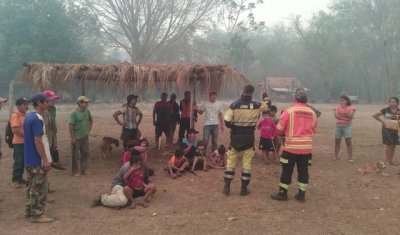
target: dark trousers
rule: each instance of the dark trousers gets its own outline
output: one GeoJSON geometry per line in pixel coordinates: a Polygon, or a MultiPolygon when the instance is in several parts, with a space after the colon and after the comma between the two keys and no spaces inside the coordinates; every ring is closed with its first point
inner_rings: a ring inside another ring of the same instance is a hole
{"type": "Polygon", "coordinates": [[[284,151],[281,156],[280,163],[281,161],[282,167],[282,172],[280,180],[280,186],[287,189],[291,183],[292,175],[294,168],[295,165],[297,165],[298,176],[298,180],[299,188],[304,191],[305,191],[308,184],[309,177],[308,170],[308,161],[310,158],[310,154],[294,154],[284,151]]]}
{"type": "Polygon", "coordinates": [[[59,161],[59,153],[57,149],[53,149],[55,148],[52,146],[50,148],[50,152],[53,164],[54,163],[58,163],[59,161]]]}
{"type": "Polygon", "coordinates": [[[186,132],[190,129],[190,118],[181,118],[180,122],[179,133],[179,142],[182,142],[183,137],[184,139],[185,133],[186,132]]]}
{"type": "Polygon", "coordinates": [[[24,144],[14,144],[13,163],[12,181],[15,182],[19,182],[22,178],[24,171],[24,144]]]}

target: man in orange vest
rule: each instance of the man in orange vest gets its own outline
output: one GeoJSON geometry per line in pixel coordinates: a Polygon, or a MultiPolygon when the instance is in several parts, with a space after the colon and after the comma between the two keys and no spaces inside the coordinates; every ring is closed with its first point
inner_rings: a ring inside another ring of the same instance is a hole
{"type": "Polygon", "coordinates": [[[285,142],[280,160],[282,167],[282,172],[279,185],[279,193],[270,196],[273,200],[284,201],[288,199],[287,194],[287,190],[291,182],[294,166],[297,165],[298,175],[298,182],[299,190],[295,197],[299,202],[305,202],[305,192],[308,185],[309,174],[308,173],[308,161],[311,157],[313,142],[312,138],[315,133],[317,126],[317,115],[307,104],[307,95],[305,89],[300,88],[295,91],[295,103],[284,111],[277,126],[277,132],[285,135],[285,142]]]}

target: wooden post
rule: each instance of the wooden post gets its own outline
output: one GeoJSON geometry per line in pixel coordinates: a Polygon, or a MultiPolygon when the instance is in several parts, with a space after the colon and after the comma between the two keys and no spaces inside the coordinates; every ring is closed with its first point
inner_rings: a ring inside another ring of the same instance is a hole
{"type": "Polygon", "coordinates": [[[80,89],[81,87],[81,91],[80,94],[81,92],[81,96],[85,96],[85,92],[86,94],[85,89],[85,80],[83,79],[79,80],[81,81],[80,86],[81,86],[80,89]]]}
{"type": "Polygon", "coordinates": [[[14,104],[14,80],[11,80],[9,84],[9,96],[8,100],[9,106],[9,115],[10,117],[13,112],[14,104]]]}

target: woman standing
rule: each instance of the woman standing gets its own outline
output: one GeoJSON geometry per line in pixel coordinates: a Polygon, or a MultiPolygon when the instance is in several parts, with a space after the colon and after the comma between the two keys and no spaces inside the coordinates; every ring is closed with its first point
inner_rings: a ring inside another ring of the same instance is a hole
{"type": "Polygon", "coordinates": [[[352,152],[352,120],[355,112],[355,108],[351,106],[351,103],[349,97],[345,95],[340,97],[340,104],[334,110],[334,115],[336,119],[335,138],[335,151],[334,160],[340,159],[338,155],[339,153],[341,141],[342,137],[344,137],[346,144],[347,148],[348,160],[353,163],[352,152]]]}
{"type": "Polygon", "coordinates": [[[384,108],[379,112],[378,112],[373,115],[374,118],[382,123],[382,136],[383,144],[386,145],[386,163],[390,165],[395,165],[393,161],[396,145],[399,145],[399,139],[398,135],[399,123],[398,125],[400,114],[400,110],[398,107],[399,103],[399,99],[396,97],[391,97],[389,100],[389,107],[384,108]],[[383,118],[379,117],[383,115],[383,118]]]}

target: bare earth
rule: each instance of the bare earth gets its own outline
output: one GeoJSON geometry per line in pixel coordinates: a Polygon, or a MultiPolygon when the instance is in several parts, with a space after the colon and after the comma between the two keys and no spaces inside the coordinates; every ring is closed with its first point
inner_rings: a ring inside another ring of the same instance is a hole
{"type": "MultiPolygon", "coordinates": [[[[277,202],[270,199],[270,194],[277,192],[281,168],[276,165],[262,165],[258,153],[253,162],[252,179],[250,186],[251,194],[245,197],[239,196],[240,182],[240,167],[237,168],[231,196],[226,198],[221,192],[223,185],[223,171],[198,172],[198,177],[189,173],[176,180],[170,179],[162,169],[167,163],[167,157],[160,156],[163,151],[150,151],[150,165],[157,170],[153,180],[158,190],[149,207],[132,210],[126,208],[118,210],[103,207],[89,208],[89,204],[94,197],[109,191],[111,180],[118,170],[121,148],[113,151],[113,157],[102,161],[99,157],[99,145],[102,136],[119,137],[120,127],[115,124],[111,115],[120,105],[90,104],[90,109],[94,117],[95,123],[90,140],[91,159],[89,167],[91,175],[79,178],[71,177],[68,171],[52,170],[49,176],[50,186],[57,191],[52,196],[56,199],[55,203],[47,204],[47,214],[52,217],[56,217],[57,221],[51,224],[32,224],[24,218],[25,189],[13,189],[11,183],[12,153],[3,141],[2,150],[4,155],[0,167],[0,195],[4,198],[0,205],[0,234],[7,234],[184,234],[286,234],[290,233],[303,234],[400,234],[400,203],[399,167],[389,167],[387,171],[390,175],[386,178],[375,173],[362,176],[357,175],[356,168],[369,162],[374,163],[384,158],[384,147],[381,143],[380,125],[370,116],[385,105],[356,105],[357,110],[353,126],[353,141],[355,162],[351,164],[346,160],[345,146],[341,149],[341,161],[332,161],[334,130],[333,105],[314,105],[324,113],[319,120],[319,129],[315,137],[314,164],[310,168],[310,185],[307,192],[307,202],[302,204],[293,199],[296,189],[296,173],[294,173],[292,186],[289,191],[290,200],[286,202],[277,202]]],[[[64,166],[69,166],[70,145],[67,130],[67,116],[74,106],[70,105],[60,105],[58,111],[59,141],[61,161],[64,166]]],[[[139,104],[145,115],[141,130],[150,139],[151,148],[154,147],[154,130],[151,119],[152,105],[139,104]]],[[[3,138],[7,114],[6,108],[1,111],[1,138],[3,138]]],[[[220,143],[228,146],[229,130],[220,135],[220,143]]],[[[202,117],[197,127],[201,133],[202,117]]],[[[287,106],[280,104],[278,110],[287,106]]]]}

